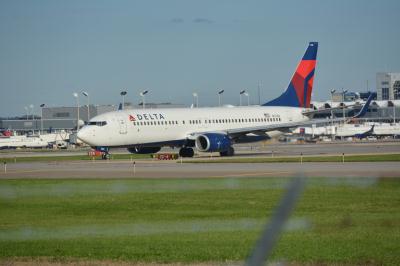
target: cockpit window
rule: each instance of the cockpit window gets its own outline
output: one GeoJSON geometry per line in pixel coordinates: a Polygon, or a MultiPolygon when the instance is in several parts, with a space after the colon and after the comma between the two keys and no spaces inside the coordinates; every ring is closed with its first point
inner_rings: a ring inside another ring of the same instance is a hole
{"type": "Polygon", "coordinates": [[[105,121],[91,121],[87,124],[90,125],[103,126],[107,124],[107,122],[105,121]]]}

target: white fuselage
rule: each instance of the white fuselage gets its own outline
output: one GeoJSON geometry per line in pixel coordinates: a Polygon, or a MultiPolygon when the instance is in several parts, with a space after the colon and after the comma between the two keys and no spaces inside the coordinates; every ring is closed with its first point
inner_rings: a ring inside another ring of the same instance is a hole
{"type": "Polygon", "coordinates": [[[81,140],[92,146],[119,147],[124,146],[147,145],[153,143],[172,143],[175,141],[184,140],[192,134],[211,132],[219,132],[223,133],[228,130],[286,123],[307,121],[308,117],[302,115],[302,108],[288,107],[275,107],[252,106],[248,107],[220,107],[198,108],[139,109],[133,109],[116,111],[103,114],[95,117],[91,119],[89,124],[85,126],[79,131],[78,136],[81,140]]]}

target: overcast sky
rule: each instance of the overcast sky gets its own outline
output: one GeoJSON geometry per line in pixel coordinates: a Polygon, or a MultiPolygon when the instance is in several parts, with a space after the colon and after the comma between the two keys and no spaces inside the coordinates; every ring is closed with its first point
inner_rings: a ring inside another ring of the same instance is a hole
{"type": "MultiPolygon", "coordinates": [[[[368,79],[370,89],[375,90],[375,73],[381,71],[400,72],[400,0],[362,1],[350,0],[314,1],[245,1],[185,0],[179,1],[163,0],[157,1],[43,0],[34,1],[0,0],[0,116],[25,114],[24,107],[33,104],[37,114],[41,103],[51,106],[74,106],[73,92],[88,91],[94,104],[117,104],[120,100],[119,92],[124,89],[128,90],[126,101],[139,103],[138,93],[143,89],[150,90],[146,102],[170,102],[190,105],[194,90],[199,94],[199,105],[217,105],[217,88],[225,89],[223,104],[239,104],[239,90],[248,89],[252,103],[257,103],[257,82],[262,84],[262,101],[276,97],[285,89],[298,62],[310,41],[319,41],[318,61],[314,84],[313,100],[328,98],[331,88],[346,88],[356,91],[365,91],[368,79]]],[[[81,102],[86,102],[82,95],[81,102]]]]}

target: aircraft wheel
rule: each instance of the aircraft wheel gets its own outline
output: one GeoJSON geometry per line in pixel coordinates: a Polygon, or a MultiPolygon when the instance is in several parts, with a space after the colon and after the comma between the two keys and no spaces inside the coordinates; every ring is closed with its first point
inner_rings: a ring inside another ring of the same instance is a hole
{"type": "Polygon", "coordinates": [[[108,153],[103,153],[102,155],[102,159],[105,160],[111,159],[110,158],[110,154],[108,153]]]}

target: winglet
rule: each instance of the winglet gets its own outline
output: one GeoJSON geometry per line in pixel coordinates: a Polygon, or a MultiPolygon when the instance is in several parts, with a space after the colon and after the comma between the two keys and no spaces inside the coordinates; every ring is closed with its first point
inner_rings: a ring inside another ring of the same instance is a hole
{"type": "Polygon", "coordinates": [[[368,110],[368,109],[373,98],[373,94],[371,92],[366,102],[359,112],[354,116],[351,118],[359,118],[364,116],[368,110]]]}

